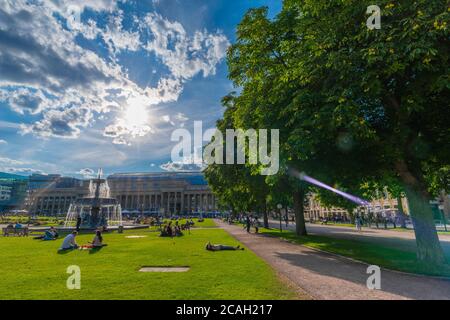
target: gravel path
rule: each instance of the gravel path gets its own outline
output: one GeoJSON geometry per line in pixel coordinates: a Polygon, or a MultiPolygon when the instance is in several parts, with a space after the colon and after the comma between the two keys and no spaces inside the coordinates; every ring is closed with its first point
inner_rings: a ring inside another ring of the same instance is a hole
{"type": "Polygon", "coordinates": [[[299,245],[290,243],[282,240],[261,235],[247,234],[240,226],[233,226],[217,221],[218,225],[263,259],[284,277],[288,279],[301,290],[305,292],[315,299],[365,299],[450,299],[450,280],[410,275],[381,269],[381,290],[371,290],[367,288],[366,283],[368,276],[366,272],[368,265],[331,254],[315,250],[299,245]]]}

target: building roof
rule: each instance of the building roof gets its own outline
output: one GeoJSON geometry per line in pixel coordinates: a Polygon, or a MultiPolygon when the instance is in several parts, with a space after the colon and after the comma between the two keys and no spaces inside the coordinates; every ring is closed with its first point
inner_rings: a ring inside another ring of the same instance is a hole
{"type": "Polygon", "coordinates": [[[28,178],[27,176],[23,176],[19,175],[6,173],[2,172],[0,172],[0,180],[27,180],[28,178]]]}
{"type": "Polygon", "coordinates": [[[184,180],[188,181],[192,185],[207,185],[207,182],[202,172],[161,172],[157,173],[118,173],[111,175],[106,179],[111,180],[122,180],[135,179],[139,180],[142,179],[150,179],[155,181],[160,180],[184,180]]]}

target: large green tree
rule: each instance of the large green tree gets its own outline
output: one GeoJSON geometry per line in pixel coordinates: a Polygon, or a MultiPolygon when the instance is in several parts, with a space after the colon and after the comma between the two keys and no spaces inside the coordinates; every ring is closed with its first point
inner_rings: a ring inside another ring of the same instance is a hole
{"type": "Polygon", "coordinates": [[[438,264],[445,261],[435,228],[429,201],[432,196],[430,182],[437,171],[449,164],[450,157],[449,104],[449,36],[447,23],[449,16],[447,0],[395,1],[380,0],[378,4],[382,10],[381,29],[369,30],[366,25],[368,1],[352,0],[340,1],[318,0],[285,0],[282,11],[274,20],[268,20],[266,8],[250,10],[238,27],[236,42],[229,51],[228,61],[231,80],[242,89],[236,100],[236,109],[233,114],[235,124],[245,123],[256,128],[281,128],[281,157],[296,168],[330,184],[338,183],[348,189],[355,189],[368,180],[381,180],[386,176],[396,177],[407,195],[415,228],[419,259],[438,264]]]}

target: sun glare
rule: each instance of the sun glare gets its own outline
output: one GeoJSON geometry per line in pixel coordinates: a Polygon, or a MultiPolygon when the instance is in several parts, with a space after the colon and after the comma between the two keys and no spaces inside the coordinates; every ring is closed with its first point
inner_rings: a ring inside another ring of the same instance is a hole
{"type": "Polygon", "coordinates": [[[124,119],[127,125],[129,126],[133,126],[137,127],[145,125],[148,121],[148,113],[145,107],[141,105],[135,105],[133,106],[129,106],[125,111],[124,115],[124,119]]]}

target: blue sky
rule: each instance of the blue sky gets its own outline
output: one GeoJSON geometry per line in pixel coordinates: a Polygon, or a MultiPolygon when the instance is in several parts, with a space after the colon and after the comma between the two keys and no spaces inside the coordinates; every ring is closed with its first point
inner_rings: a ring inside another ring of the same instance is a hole
{"type": "Polygon", "coordinates": [[[116,172],[178,170],[185,167],[170,162],[170,151],[176,143],[170,141],[171,134],[175,129],[183,127],[191,130],[195,121],[202,121],[205,130],[214,126],[222,111],[220,99],[234,88],[228,78],[225,57],[227,47],[234,41],[236,26],[250,7],[268,6],[271,17],[281,10],[281,0],[122,0],[0,0],[0,171],[23,174],[38,173],[59,173],[71,176],[89,176],[100,166],[108,174],[116,172]]]}

